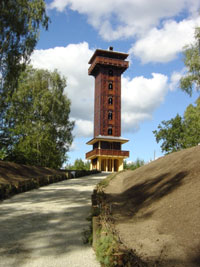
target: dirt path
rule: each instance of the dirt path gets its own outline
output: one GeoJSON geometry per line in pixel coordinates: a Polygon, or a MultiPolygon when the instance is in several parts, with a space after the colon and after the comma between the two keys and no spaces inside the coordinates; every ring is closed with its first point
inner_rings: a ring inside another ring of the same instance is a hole
{"type": "Polygon", "coordinates": [[[101,179],[106,177],[105,173],[97,175],[89,176],[82,178],[64,181],[21,194],[15,196],[0,203],[0,267],[68,267],[85,267],[83,266],[92,267],[100,266],[96,260],[92,248],[83,244],[82,239],[82,235],[83,229],[87,229],[88,225],[86,218],[89,214],[91,204],[90,199],[91,194],[94,187],[101,179]]]}

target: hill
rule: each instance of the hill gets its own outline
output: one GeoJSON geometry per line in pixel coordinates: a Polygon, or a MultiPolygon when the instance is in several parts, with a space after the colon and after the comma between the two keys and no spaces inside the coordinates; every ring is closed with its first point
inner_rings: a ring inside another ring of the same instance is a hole
{"type": "Polygon", "coordinates": [[[65,172],[60,171],[48,168],[31,166],[24,165],[18,164],[12,162],[0,161],[0,199],[6,198],[14,194],[26,191],[44,185],[54,182],[66,179],[67,177],[65,172]]]}
{"type": "Polygon", "coordinates": [[[106,197],[106,202],[110,205],[116,229],[120,238],[125,245],[130,248],[149,266],[174,266],[189,267],[196,266],[200,266],[200,146],[198,146],[167,155],[135,170],[123,172],[116,176],[104,190],[106,197]]]}

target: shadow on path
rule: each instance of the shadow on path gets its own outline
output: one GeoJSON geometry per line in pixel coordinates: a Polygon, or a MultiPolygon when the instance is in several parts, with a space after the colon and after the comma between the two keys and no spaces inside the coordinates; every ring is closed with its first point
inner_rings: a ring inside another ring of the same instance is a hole
{"type": "Polygon", "coordinates": [[[0,266],[22,266],[32,258],[47,257],[66,257],[68,253],[79,250],[85,249],[82,242],[82,233],[83,229],[88,227],[88,223],[86,220],[89,214],[91,205],[90,197],[94,187],[106,174],[96,174],[98,175],[64,181],[21,194],[4,201],[0,205],[0,266]],[[9,265],[3,264],[9,259],[14,259],[9,261],[9,265]]]}

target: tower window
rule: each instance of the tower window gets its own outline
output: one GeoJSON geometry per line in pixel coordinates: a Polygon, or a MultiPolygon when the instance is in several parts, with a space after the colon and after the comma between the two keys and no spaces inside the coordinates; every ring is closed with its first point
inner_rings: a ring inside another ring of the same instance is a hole
{"type": "Polygon", "coordinates": [[[108,131],[108,135],[112,135],[112,128],[109,128],[108,131]]]}
{"type": "Polygon", "coordinates": [[[108,115],[108,120],[112,120],[113,115],[111,110],[110,112],[109,110],[108,115]]]}
{"type": "Polygon", "coordinates": [[[113,104],[113,99],[114,98],[110,97],[108,99],[108,104],[111,105],[113,104]]]}
{"type": "Polygon", "coordinates": [[[108,73],[110,75],[108,76],[113,76],[113,70],[110,69],[108,73]]]}
{"type": "Polygon", "coordinates": [[[110,82],[108,85],[108,89],[112,90],[113,88],[113,83],[110,82]]]}

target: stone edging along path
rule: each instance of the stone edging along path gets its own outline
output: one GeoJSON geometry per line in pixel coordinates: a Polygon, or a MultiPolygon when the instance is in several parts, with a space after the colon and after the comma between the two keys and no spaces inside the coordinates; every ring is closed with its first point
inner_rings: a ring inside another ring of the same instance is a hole
{"type": "Polygon", "coordinates": [[[100,266],[91,247],[83,244],[82,237],[83,239],[82,231],[88,227],[88,222],[86,219],[90,213],[91,203],[91,195],[95,185],[102,179],[106,177],[106,174],[97,174],[81,178],[68,180],[42,187],[36,190],[29,191],[15,196],[0,203],[0,267],[61,267],[65,266],[82,267],[82,266],[93,267],[100,266]]]}

